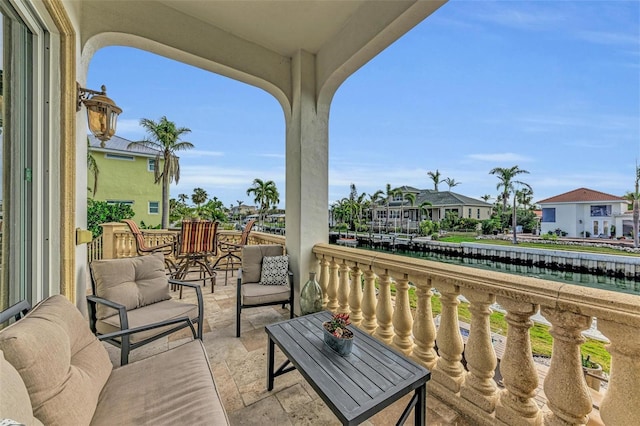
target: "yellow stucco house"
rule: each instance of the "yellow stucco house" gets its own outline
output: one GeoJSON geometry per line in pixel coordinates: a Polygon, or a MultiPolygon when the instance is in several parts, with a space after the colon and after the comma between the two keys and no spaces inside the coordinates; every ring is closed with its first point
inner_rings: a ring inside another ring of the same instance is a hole
{"type": "MultiPolygon", "coordinates": [[[[101,147],[101,142],[91,134],[89,138],[89,153],[94,159],[99,171],[96,190],[91,198],[109,203],[120,203],[130,205],[135,213],[134,220],[138,223],[144,222],[147,226],[158,226],[161,222],[162,194],[162,186],[154,182],[154,174],[157,152],[150,148],[140,146],[128,148],[131,141],[121,137],[114,136],[101,147]]],[[[93,190],[93,173],[88,172],[88,189],[93,190]]]]}

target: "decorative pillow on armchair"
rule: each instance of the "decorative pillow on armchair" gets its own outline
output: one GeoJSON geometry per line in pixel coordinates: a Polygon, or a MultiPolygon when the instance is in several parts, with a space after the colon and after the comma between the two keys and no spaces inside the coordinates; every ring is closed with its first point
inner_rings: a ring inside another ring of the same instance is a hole
{"type": "Polygon", "coordinates": [[[288,255],[283,255],[279,256],[264,256],[262,264],[260,284],[267,285],[286,285],[288,282],[288,255]]]}

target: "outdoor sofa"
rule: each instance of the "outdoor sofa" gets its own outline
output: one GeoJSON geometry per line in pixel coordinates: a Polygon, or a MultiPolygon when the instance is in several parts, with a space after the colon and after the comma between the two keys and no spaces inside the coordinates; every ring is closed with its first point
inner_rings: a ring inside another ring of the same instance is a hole
{"type": "MultiPolygon", "coordinates": [[[[26,316],[0,331],[0,420],[9,419],[25,425],[210,425],[230,424],[220,398],[204,346],[199,338],[172,349],[118,368],[113,367],[105,347],[91,331],[86,320],[71,302],[58,294],[44,300],[28,312],[26,316]]],[[[137,330],[129,329],[118,333],[131,333],[137,330]]],[[[190,321],[187,317],[173,321],[190,321]]]]}

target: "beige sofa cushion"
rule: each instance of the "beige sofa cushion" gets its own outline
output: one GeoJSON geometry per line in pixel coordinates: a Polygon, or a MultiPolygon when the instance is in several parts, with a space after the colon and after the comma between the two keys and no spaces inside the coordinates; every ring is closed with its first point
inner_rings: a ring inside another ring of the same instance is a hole
{"type": "Polygon", "coordinates": [[[77,425],[88,424],[93,416],[99,395],[111,372],[112,366],[107,351],[91,332],[86,321],[74,305],[62,296],[58,295],[49,298],[37,305],[23,318],[0,332],[0,348],[4,353],[5,359],[16,368],[25,384],[32,403],[34,415],[45,425],[77,425]]]}
{"type": "Polygon", "coordinates": [[[113,370],[111,377],[100,396],[98,406],[91,424],[108,426],[119,425],[210,425],[229,424],[217,390],[205,350],[200,340],[195,340],[170,350],[113,370]]]}
{"type": "MultiPolygon", "coordinates": [[[[167,276],[165,272],[164,255],[160,253],[149,254],[151,255],[129,258],[97,260],[91,262],[92,275],[96,286],[96,295],[125,306],[127,310],[131,310],[171,298],[167,276]]],[[[117,311],[102,304],[97,304],[97,319],[104,319],[117,313],[117,311]]]]}
{"type": "MultiPolygon", "coordinates": [[[[198,317],[198,309],[197,305],[184,303],[174,300],[166,300],[151,305],[138,308],[127,312],[127,316],[129,328],[133,328],[179,317],[187,317],[193,319],[198,317]]],[[[115,315],[96,322],[96,329],[98,333],[105,334],[121,330],[119,315],[115,315]]],[[[158,328],[142,332],[131,334],[130,342],[135,343],[158,334],[163,331],[176,327],[176,323],[162,328],[158,328]]]]}
{"type": "Polygon", "coordinates": [[[283,255],[283,247],[280,245],[248,245],[243,247],[242,254],[242,284],[249,283],[260,283],[262,266],[262,258],[266,256],[278,256],[283,255]]]}
{"type": "Polygon", "coordinates": [[[33,416],[33,411],[29,395],[25,385],[21,377],[15,368],[8,362],[5,359],[2,351],[0,351],[0,420],[5,419],[10,419],[26,426],[42,426],[41,422],[33,416]]]}

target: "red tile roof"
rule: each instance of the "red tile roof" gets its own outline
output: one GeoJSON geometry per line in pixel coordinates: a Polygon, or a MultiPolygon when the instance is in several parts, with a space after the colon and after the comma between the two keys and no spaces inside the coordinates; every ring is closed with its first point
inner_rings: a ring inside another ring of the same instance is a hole
{"type": "Polygon", "coordinates": [[[609,194],[586,188],[579,188],[562,194],[538,201],[539,204],[544,203],[567,203],[601,201],[627,201],[624,197],[609,194]]]}

